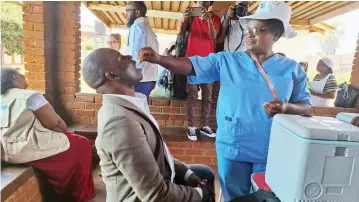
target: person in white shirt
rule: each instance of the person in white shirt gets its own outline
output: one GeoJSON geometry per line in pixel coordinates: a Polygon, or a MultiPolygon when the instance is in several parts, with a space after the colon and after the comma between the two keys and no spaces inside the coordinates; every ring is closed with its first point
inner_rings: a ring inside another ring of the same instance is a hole
{"type": "MultiPolygon", "coordinates": [[[[126,5],[127,25],[129,28],[129,33],[126,46],[126,54],[131,55],[133,59],[138,62],[138,55],[140,49],[146,47],[150,47],[155,50],[159,51],[159,46],[156,34],[154,32],[150,26],[146,17],[147,8],[143,1],[131,1],[126,5]]],[[[143,70],[142,71],[143,78],[135,87],[135,91],[146,95],[149,103],[149,96],[151,92],[154,88],[158,77],[158,65],[153,64],[146,62],[136,64],[136,68],[143,70]]]]}
{"type": "Polygon", "coordinates": [[[248,2],[242,1],[237,1],[235,6],[230,6],[226,14],[222,17],[221,22],[221,28],[217,41],[218,44],[224,44],[224,51],[230,51],[228,52],[237,51],[244,51],[246,50],[245,46],[243,28],[239,20],[239,17],[243,17],[243,16],[247,15],[248,9],[248,2]]]}
{"type": "Polygon", "coordinates": [[[179,202],[202,201],[214,201],[214,172],[206,165],[187,165],[174,158],[169,151],[161,135],[158,124],[150,112],[145,95],[135,92],[135,87],[142,78],[141,70],[136,68],[136,63],[131,56],[123,55],[117,51],[107,48],[94,50],[85,59],[82,66],[82,74],[85,82],[103,96],[103,102],[98,114],[98,135],[96,139],[96,148],[100,158],[100,163],[103,180],[106,185],[107,197],[106,201],[116,202],[125,201],[131,202],[140,201],[152,202],[163,201],[179,202]]]}

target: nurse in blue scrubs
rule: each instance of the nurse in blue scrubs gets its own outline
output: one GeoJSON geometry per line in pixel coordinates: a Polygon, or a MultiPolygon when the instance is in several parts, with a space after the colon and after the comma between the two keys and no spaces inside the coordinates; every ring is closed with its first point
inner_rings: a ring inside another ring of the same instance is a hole
{"type": "Polygon", "coordinates": [[[178,74],[188,75],[189,80],[192,84],[220,82],[221,86],[217,106],[217,130],[216,147],[218,162],[218,171],[225,202],[236,197],[249,194],[251,185],[250,178],[252,173],[265,172],[272,119],[274,115],[279,113],[296,114],[307,114],[311,107],[310,95],[306,90],[306,74],[301,66],[297,62],[274,53],[272,46],[280,37],[291,38],[297,34],[289,24],[291,13],[291,8],[283,2],[266,2],[261,3],[255,14],[240,19],[245,31],[247,52],[223,52],[203,57],[197,56],[186,58],[176,58],[159,55],[150,48],[141,49],[144,61],[158,64],[178,74]],[[275,102],[268,86],[255,64],[253,58],[257,59],[269,77],[277,93],[280,103],[275,102]]]}

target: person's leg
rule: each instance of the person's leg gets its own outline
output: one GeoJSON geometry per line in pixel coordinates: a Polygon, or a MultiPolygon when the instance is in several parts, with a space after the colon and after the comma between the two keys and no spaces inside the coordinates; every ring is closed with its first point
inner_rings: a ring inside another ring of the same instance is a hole
{"type": "Polygon", "coordinates": [[[187,106],[188,124],[189,128],[188,129],[187,135],[189,139],[194,141],[197,140],[195,122],[195,112],[196,104],[198,96],[198,90],[199,86],[197,85],[193,85],[189,84],[188,89],[188,93],[189,93],[187,102],[187,106]]]}
{"type": "Polygon", "coordinates": [[[145,95],[146,95],[148,103],[149,103],[149,96],[151,92],[154,88],[156,83],[155,81],[150,81],[152,82],[139,82],[135,87],[135,92],[141,93],[145,95]]]}
{"type": "Polygon", "coordinates": [[[63,152],[53,156],[35,161],[29,162],[27,164],[32,166],[39,170],[44,175],[51,186],[56,193],[61,196],[70,196],[75,201],[83,201],[91,199],[95,194],[94,183],[92,173],[92,152],[90,144],[87,138],[71,133],[67,134],[70,144],[70,148],[63,152]]]}
{"type": "Polygon", "coordinates": [[[221,155],[220,156],[217,151],[218,173],[219,177],[222,191],[224,198],[226,202],[236,197],[246,195],[250,193],[251,181],[250,177],[252,172],[252,163],[246,162],[236,161],[230,160],[221,155]]]}
{"type": "Polygon", "coordinates": [[[201,119],[201,123],[200,134],[203,135],[210,137],[215,137],[216,135],[211,129],[209,126],[209,118],[211,110],[212,102],[212,94],[213,84],[201,84],[202,96],[202,100],[201,119]]]}

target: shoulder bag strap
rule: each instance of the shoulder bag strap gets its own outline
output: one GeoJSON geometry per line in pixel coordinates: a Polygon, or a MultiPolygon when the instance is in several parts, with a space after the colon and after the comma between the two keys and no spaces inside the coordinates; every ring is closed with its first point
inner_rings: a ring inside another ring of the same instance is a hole
{"type": "Polygon", "coordinates": [[[260,73],[265,80],[270,90],[275,102],[278,102],[279,100],[275,89],[273,85],[268,76],[261,65],[256,58],[255,58],[250,54],[247,51],[247,54],[251,57],[258,69],[260,73]]]}

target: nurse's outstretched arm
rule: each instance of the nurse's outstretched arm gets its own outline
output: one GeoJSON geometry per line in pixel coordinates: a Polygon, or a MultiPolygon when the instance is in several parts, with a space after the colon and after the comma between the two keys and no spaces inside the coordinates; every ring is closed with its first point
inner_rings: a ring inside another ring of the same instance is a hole
{"type": "Polygon", "coordinates": [[[139,56],[139,60],[141,61],[145,61],[156,64],[160,65],[168,70],[177,74],[184,75],[195,75],[195,72],[191,62],[190,59],[184,57],[182,58],[178,58],[170,56],[164,56],[160,55],[157,53],[151,48],[144,48],[140,50],[139,56]]]}
{"type": "Polygon", "coordinates": [[[140,61],[146,61],[152,63],[158,64],[171,71],[178,74],[187,75],[188,77],[188,81],[192,84],[203,84],[212,83],[220,80],[220,58],[224,57],[221,53],[208,55],[207,57],[195,56],[187,58],[177,58],[170,56],[162,56],[156,53],[153,49],[149,48],[144,48],[140,50],[140,61]]]}

